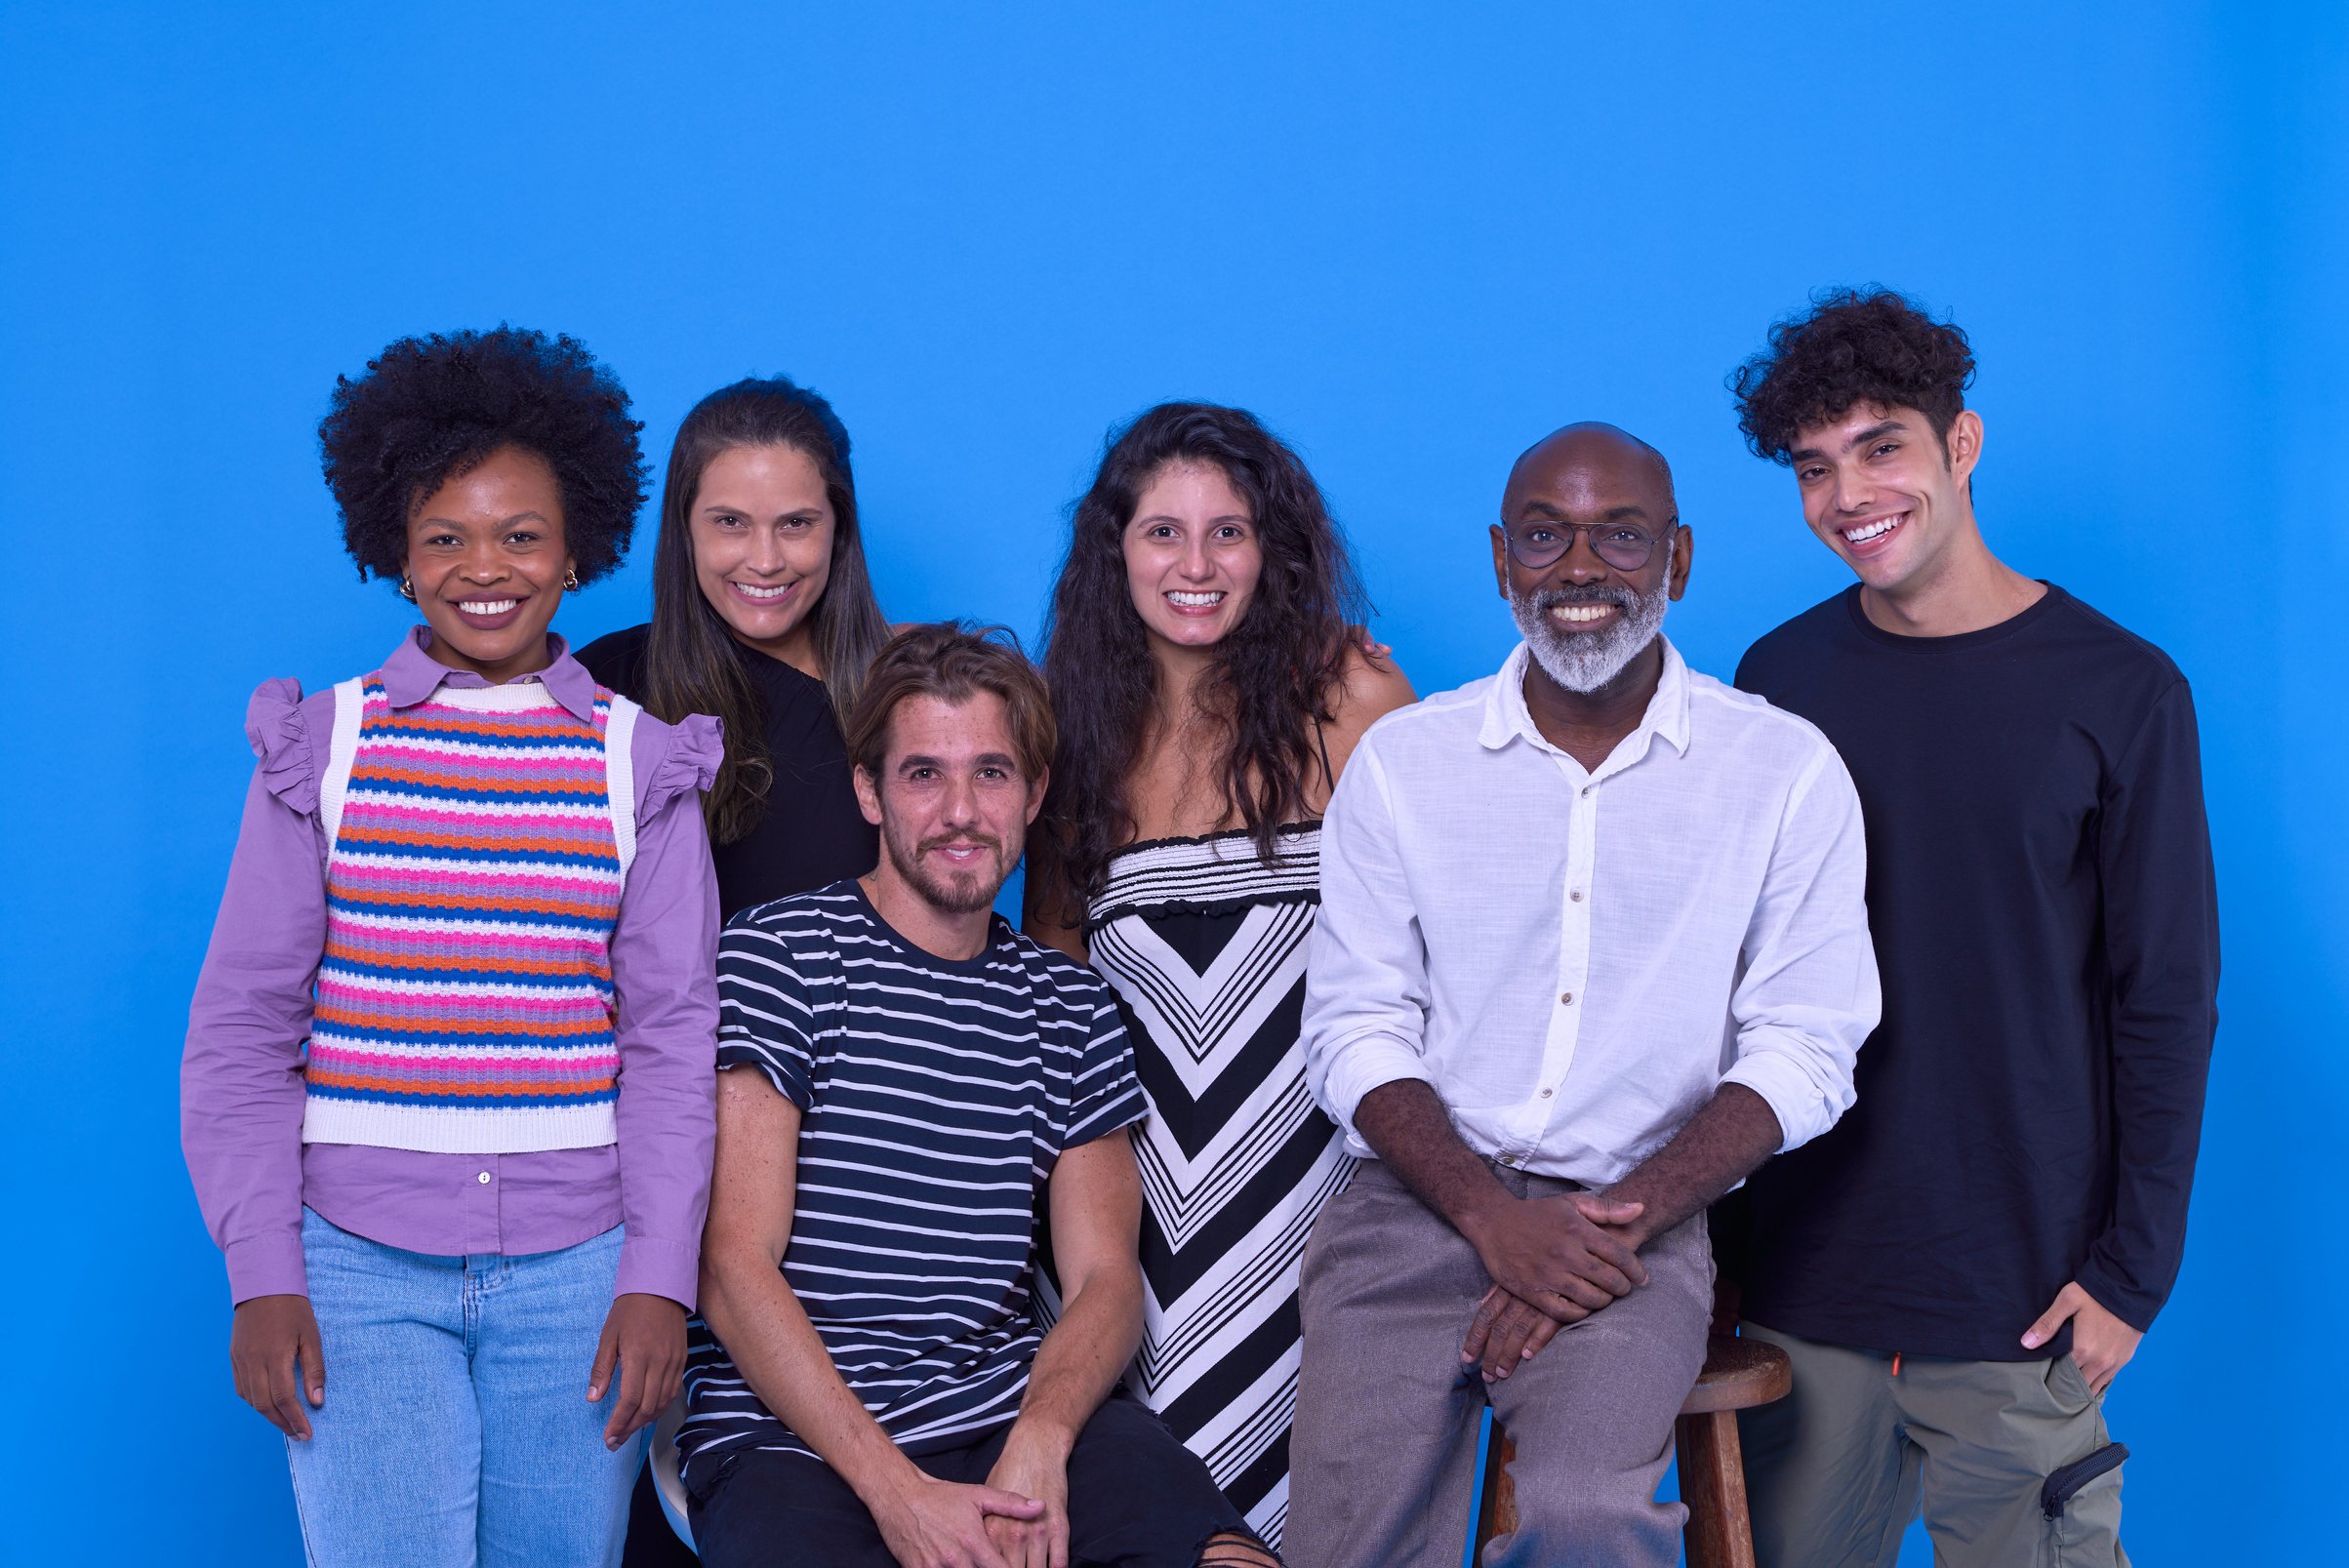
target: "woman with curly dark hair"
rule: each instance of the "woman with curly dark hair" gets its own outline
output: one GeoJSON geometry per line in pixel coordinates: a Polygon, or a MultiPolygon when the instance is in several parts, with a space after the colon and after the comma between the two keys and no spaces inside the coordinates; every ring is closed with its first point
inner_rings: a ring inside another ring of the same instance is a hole
{"type": "Polygon", "coordinates": [[[721,754],[715,720],[658,720],[597,684],[547,629],[564,594],[620,562],[642,498],[643,466],[626,393],[576,341],[506,328],[400,341],[337,389],[320,432],[326,472],[359,574],[393,583],[424,618],[376,670],[306,698],[292,680],[265,682],[253,698],[246,728],[259,756],[224,897],[193,1002],[182,1068],[182,1143],[209,1228],[224,1252],[235,1305],[230,1348],[238,1392],[285,1432],[305,1547],[313,1564],[605,1564],[616,1560],[641,1436],[679,1385],[713,1140],[715,892],[698,803],[721,754]]]}
{"type": "Polygon", "coordinates": [[[684,418],[672,445],[662,497],[652,622],[599,638],[579,655],[595,676],[664,717],[709,712],[724,721],[728,746],[707,808],[724,914],[870,871],[878,858],[877,837],[857,807],[840,729],[868,664],[889,635],[867,571],[846,430],[825,397],[781,376],[737,382],[707,396],[684,418]]]}
{"type": "Polygon", "coordinates": [[[1134,1388],[1197,1454],[1260,1534],[1276,1547],[1286,1510],[1288,1420],[1298,1362],[1297,1269],[1312,1220],[1351,1172],[1339,1131],[1312,1105],[1298,1043],[1305,945],[1317,899],[1317,818],[1355,743],[1374,718],[1414,699],[1407,681],[1358,631],[1363,602],[1347,547],[1304,463],[1245,411],[1174,402],[1149,410],[1114,437],[1074,515],[1072,541],[1053,599],[1044,663],[1062,736],[1027,881],[1029,932],[1100,968],[1120,993],[1154,1115],[1136,1138],[1148,1197],[1140,1251],[1150,1293],[1134,1388]]]}

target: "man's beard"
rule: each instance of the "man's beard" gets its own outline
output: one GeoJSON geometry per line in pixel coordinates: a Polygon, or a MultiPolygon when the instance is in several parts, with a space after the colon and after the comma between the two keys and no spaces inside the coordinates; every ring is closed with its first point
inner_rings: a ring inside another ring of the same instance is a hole
{"type": "Polygon", "coordinates": [[[1668,544],[1664,570],[1651,593],[1642,596],[1622,585],[1602,584],[1549,589],[1523,596],[1512,589],[1509,601],[1517,623],[1537,663],[1560,687],[1582,694],[1596,693],[1617,678],[1656,636],[1668,610],[1671,558],[1668,544]],[[1558,605],[1615,604],[1622,612],[1604,630],[1585,633],[1565,632],[1547,613],[1558,605]]]}
{"type": "Polygon", "coordinates": [[[885,851],[899,875],[923,901],[941,913],[962,915],[990,908],[1017,858],[1017,846],[1008,856],[1001,841],[989,835],[966,833],[946,835],[908,845],[893,825],[885,824],[882,833],[885,851]],[[929,872],[923,852],[947,843],[972,843],[993,850],[993,875],[977,871],[947,872],[943,877],[929,872]]]}

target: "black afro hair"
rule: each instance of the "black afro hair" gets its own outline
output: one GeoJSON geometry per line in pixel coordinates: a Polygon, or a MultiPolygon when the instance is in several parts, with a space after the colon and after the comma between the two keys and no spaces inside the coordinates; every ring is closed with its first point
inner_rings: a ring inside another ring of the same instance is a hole
{"type": "Polygon", "coordinates": [[[1964,333],[1952,324],[1937,324],[1903,295],[1877,287],[1865,292],[1840,288],[1815,297],[1810,311],[1779,322],[1770,331],[1767,349],[1741,366],[1728,381],[1740,409],[1740,426],[1756,455],[1785,463],[1799,432],[1839,419],[1861,402],[1914,408],[1925,414],[1946,450],[1948,429],[1964,407],[1964,392],[1974,377],[1974,361],[1964,333]]]}
{"type": "Polygon", "coordinates": [[[626,391],[578,341],[502,325],[493,331],[408,338],[391,343],[358,379],[340,378],[319,432],[325,478],[341,509],[345,546],[365,577],[397,580],[408,547],[407,529],[412,510],[452,476],[461,475],[504,446],[517,446],[544,458],[555,474],[563,503],[566,543],[582,585],[609,573],[625,556],[645,493],[646,468],[626,391]]]}

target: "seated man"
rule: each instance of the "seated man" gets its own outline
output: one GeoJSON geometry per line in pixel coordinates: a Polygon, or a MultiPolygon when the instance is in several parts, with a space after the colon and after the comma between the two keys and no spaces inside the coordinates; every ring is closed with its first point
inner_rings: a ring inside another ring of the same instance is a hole
{"type": "Polygon", "coordinates": [[[1042,799],[1056,736],[1044,684],[1015,648],[943,624],[909,629],[872,663],[846,738],[864,814],[880,828],[884,854],[871,874],[744,912],[721,940],[718,1149],[680,1445],[695,1538],[706,1563],[946,1568],[1061,1568],[1070,1562],[1164,1566],[1274,1564],[1196,1460],[1140,1404],[1111,1394],[1141,1337],[1140,1184],[1126,1130],[1146,1113],[1127,1043],[1107,984],[990,914],[1042,799]],[[1048,1334],[1038,1325],[1033,1295],[1039,1208],[1046,1203],[1065,1305],[1048,1334]]]}
{"type": "Polygon", "coordinates": [[[1677,1564],[1682,1509],[1655,1503],[1677,1413],[1701,1368],[1714,1293],[1704,1207],[1771,1153],[1817,1136],[1850,1104],[1855,1053],[1879,1015],[1857,798],[1836,752],[1811,725],[1688,669],[1658,628],[1688,579],[1691,545],[1661,456],[1609,425],[1571,425],[1534,446],[1515,464],[1491,537],[1495,574],[1524,640],[1495,676],[1389,715],[1361,741],[1325,815],[1320,916],[1312,940],[1303,1041],[1315,1094],[1367,1161],[1318,1220],[1302,1267],[1303,1348],[1287,1542],[1306,1568],[1458,1563],[1469,1525],[1474,1415],[1487,1399],[1513,1434],[1519,1528],[1489,1548],[1488,1564],[1677,1564]]]}

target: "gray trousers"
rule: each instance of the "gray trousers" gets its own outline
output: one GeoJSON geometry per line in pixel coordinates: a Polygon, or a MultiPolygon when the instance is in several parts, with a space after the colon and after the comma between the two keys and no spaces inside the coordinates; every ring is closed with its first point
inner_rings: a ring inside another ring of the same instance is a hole
{"type": "Polygon", "coordinates": [[[1740,1414],[1757,1560],[1765,1568],[1891,1568],[1921,1499],[1937,1564],[1956,1568],[2127,1568],[2120,1544],[2121,1471],[2110,1469],[2081,1485],[2050,1518],[2042,1504],[2047,1479],[2103,1448],[2109,1440],[2098,1399],[2068,1355],[2015,1363],[1904,1355],[1896,1377],[1888,1354],[1811,1342],[1747,1322],[1743,1334],[1783,1347],[1793,1363],[1793,1391],[1785,1400],[1740,1414]]]}
{"type": "MultiPolygon", "coordinates": [[[[1702,1367],[1713,1296],[1713,1266],[1702,1214],[1653,1241],[1642,1254],[1650,1282],[1557,1336],[1534,1359],[1489,1387],[1459,1354],[1472,1316],[1490,1280],[1472,1246],[1373,1159],[1321,1214],[1305,1254],[1300,1301],[1304,1334],[1284,1550],[1292,1568],[1452,1568],[1461,1562],[1471,1516],[1476,1427],[1487,1399],[1514,1438],[1518,1456],[1511,1468],[1520,1527],[1487,1548],[1486,1568],[1678,1564],[1684,1508],[1653,1499],[1670,1456],[1675,1418],[1702,1367]]],[[[1574,1185],[1494,1166],[1495,1174],[1519,1197],[1572,1191],[1574,1185]]]]}

